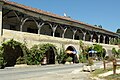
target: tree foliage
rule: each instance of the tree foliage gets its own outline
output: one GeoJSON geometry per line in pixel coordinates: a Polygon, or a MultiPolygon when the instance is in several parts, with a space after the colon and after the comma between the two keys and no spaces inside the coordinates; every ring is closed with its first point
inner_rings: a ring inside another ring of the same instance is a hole
{"type": "Polygon", "coordinates": [[[5,62],[3,54],[3,50],[1,46],[0,47],[0,68],[4,68],[6,63],[5,62]]]}
{"type": "Polygon", "coordinates": [[[59,52],[57,54],[57,60],[59,64],[63,63],[64,64],[66,60],[67,56],[67,54],[65,54],[65,50],[63,45],[61,46],[63,47],[58,50],[59,52]]]}
{"type": "Polygon", "coordinates": [[[112,53],[114,56],[115,58],[117,54],[117,52],[115,48],[112,48],[112,53]]]}
{"type": "Polygon", "coordinates": [[[120,34],[120,29],[116,29],[118,30],[115,32],[120,34]]]}
{"type": "Polygon", "coordinates": [[[89,47],[90,46],[85,46],[83,42],[82,41],[81,39],[79,42],[80,49],[78,50],[80,51],[79,58],[80,62],[87,62],[87,58],[89,47]]]}
{"type": "Polygon", "coordinates": [[[118,54],[120,57],[120,49],[118,49],[118,54]]]}

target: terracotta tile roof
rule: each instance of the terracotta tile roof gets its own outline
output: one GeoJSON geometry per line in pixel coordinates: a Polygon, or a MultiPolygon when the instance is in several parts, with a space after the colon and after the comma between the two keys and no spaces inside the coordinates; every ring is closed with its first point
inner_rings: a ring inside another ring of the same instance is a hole
{"type": "Polygon", "coordinates": [[[20,4],[16,3],[17,2],[12,2],[8,0],[0,0],[0,1],[5,3],[6,4],[7,4],[17,7],[28,10],[34,12],[45,15],[53,17],[60,19],[66,20],[72,22],[78,23],[82,25],[85,25],[89,27],[93,27],[91,28],[102,30],[113,34],[117,34],[116,33],[106,30],[102,28],[96,27],[82,22],[75,20],[73,20],[73,19],[62,16],[60,16],[56,14],[55,14],[45,11],[35,8],[34,8],[20,4]]]}

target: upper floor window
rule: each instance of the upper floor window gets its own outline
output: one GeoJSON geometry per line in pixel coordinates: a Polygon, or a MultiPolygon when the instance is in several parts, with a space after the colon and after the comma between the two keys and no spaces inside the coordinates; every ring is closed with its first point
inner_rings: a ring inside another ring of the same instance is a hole
{"type": "Polygon", "coordinates": [[[27,28],[27,32],[34,33],[38,34],[36,33],[38,33],[38,29],[35,29],[27,28]]]}
{"type": "Polygon", "coordinates": [[[16,26],[12,25],[10,25],[10,30],[16,30],[16,26]]]}

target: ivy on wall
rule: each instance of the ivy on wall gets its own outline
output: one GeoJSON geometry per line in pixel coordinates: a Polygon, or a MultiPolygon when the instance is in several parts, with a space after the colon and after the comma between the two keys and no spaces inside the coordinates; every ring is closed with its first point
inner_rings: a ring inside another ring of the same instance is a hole
{"type": "Polygon", "coordinates": [[[26,63],[26,54],[28,51],[26,50],[28,50],[26,46],[23,44],[19,42],[12,39],[9,40],[4,42],[3,41],[1,48],[1,52],[2,58],[3,58],[5,63],[7,63],[3,66],[14,66],[17,62],[17,64],[26,63]]]}
{"type": "Polygon", "coordinates": [[[48,44],[43,44],[35,45],[31,48],[30,49],[30,53],[28,54],[27,61],[28,59],[27,64],[30,65],[39,65],[44,57],[44,56],[46,52],[47,51],[52,48],[56,54],[57,51],[54,45],[52,44],[46,43],[48,44]]]}
{"type": "Polygon", "coordinates": [[[1,46],[0,47],[0,65],[1,67],[10,66],[14,66],[16,64],[26,64],[26,63],[30,65],[36,65],[40,64],[45,54],[48,50],[53,49],[54,53],[57,54],[57,51],[56,46],[52,45],[54,44],[48,44],[50,43],[44,44],[35,45],[31,48],[29,49],[25,46],[26,45],[12,39],[9,40],[4,42],[3,42],[1,46]]]}

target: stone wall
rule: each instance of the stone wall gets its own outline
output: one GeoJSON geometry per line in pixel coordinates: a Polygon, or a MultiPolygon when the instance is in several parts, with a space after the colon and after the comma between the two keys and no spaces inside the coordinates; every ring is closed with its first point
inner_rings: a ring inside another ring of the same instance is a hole
{"type": "MultiPolygon", "coordinates": [[[[3,36],[2,34],[0,41],[1,39],[1,42],[5,40],[12,39],[12,38],[23,43],[27,43],[26,44],[29,48],[35,44],[50,43],[56,45],[57,49],[62,47],[63,44],[65,49],[69,46],[73,46],[76,50],[77,51],[79,51],[79,40],[75,40],[62,38],[54,37],[45,35],[41,35],[40,33],[40,35],[31,33],[16,31],[8,30],[7,29],[3,29],[3,36]]],[[[117,50],[118,49],[120,48],[116,45],[103,44],[99,44],[102,45],[106,50],[108,55],[110,55],[112,54],[108,51],[111,51],[114,46],[117,50]]],[[[83,41],[85,45],[90,45],[95,44],[95,43],[84,41],[83,41]]]]}

